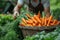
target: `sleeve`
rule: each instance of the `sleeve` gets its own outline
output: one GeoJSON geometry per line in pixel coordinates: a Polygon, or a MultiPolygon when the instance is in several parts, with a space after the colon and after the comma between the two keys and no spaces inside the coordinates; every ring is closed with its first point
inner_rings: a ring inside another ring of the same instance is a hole
{"type": "Polygon", "coordinates": [[[23,5],[23,0],[18,0],[18,4],[23,5]]]}
{"type": "Polygon", "coordinates": [[[50,0],[42,0],[42,5],[43,3],[44,8],[46,8],[50,6],[50,0]]]}

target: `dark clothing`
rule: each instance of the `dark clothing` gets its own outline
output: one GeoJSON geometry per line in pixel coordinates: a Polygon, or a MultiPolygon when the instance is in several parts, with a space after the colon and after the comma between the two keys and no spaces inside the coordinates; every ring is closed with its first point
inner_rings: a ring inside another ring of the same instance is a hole
{"type": "Polygon", "coordinates": [[[8,12],[12,13],[13,9],[14,9],[14,5],[9,1],[7,1],[6,4],[5,8],[3,12],[3,13],[7,13],[8,12]]]}
{"type": "Polygon", "coordinates": [[[43,5],[41,4],[41,0],[39,0],[40,2],[37,7],[33,7],[31,3],[31,0],[29,0],[29,7],[30,11],[33,11],[34,13],[38,13],[39,10],[42,14],[42,12],[44,9],[43,5]]]}

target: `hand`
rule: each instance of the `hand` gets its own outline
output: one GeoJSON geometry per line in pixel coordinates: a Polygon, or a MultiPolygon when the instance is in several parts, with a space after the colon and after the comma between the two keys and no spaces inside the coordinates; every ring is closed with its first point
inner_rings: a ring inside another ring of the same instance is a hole
{"type": "Polygon", "coordinates": [[[17,12],[14,12],[13,16],[15,19],[18,15],[19,17],[19,12],[15,11],[17,12]]]}
{"type": "Polygon", "coordinates": [[[50,18],[50,13],[46,14],[47,19],[49,16],[50,18]]]}

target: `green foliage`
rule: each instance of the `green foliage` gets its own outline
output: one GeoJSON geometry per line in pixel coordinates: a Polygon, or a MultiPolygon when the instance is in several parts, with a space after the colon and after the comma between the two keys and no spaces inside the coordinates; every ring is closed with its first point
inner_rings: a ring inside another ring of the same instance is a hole
{"type": "Polygon", "coordinates": [[[4,26],[0,26],[0,40],[22,40],[23,39],[22,34],[19,27],[18,28],[19,23],[18,19],[14,20],[13,22],[9,23],[4,26]]]}
{"type": "Polygon", "coordinates": [[[50,0],[50,8],[53,14],[54,18],[60,20],[60,16],[59,18],[60,14],[60,0],[50,0]]]}
{"type": "Polygon", "coordinates": [[[12,15],[0,14],[0,25],[2,25],[2,26],[9,22],[12,22],[14,20],[12,15]]]}
{"type": "MultiPolygon", "coordinates": [[[[13,31],[9,31],[3,38],[3,40],[17,40],[17,36],[15,32],[16,31],[11,30],[13,31]]],[[[1,38],[2,40],[2,37],[1,38]]]]}

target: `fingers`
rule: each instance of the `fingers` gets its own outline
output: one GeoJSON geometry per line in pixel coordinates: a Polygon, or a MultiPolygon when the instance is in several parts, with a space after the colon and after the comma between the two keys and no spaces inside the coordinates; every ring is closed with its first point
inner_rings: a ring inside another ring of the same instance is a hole
{"type": "Polygon", "coordinates": [[[19,17],[19,12],[14,12],[13,16],[15,19],[18,15],[19,17]]]}
{"type": "Polygon", "coordinates": [[[19,16],[19,13],[17,13],[17,16],[19,16]]]}

